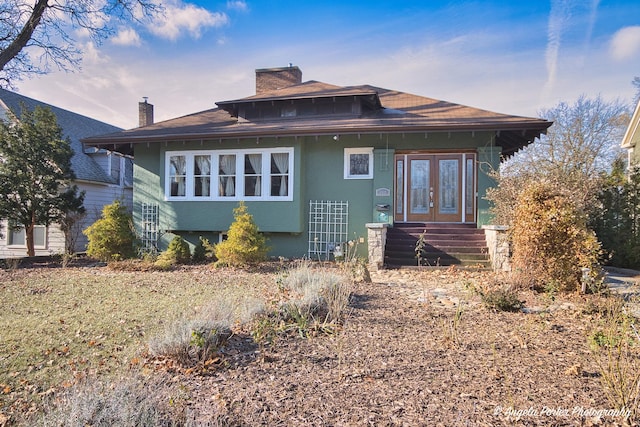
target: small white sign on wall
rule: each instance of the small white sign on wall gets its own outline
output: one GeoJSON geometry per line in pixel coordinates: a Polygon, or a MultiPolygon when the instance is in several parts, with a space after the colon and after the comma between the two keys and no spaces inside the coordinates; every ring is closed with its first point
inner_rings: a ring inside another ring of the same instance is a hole
{"type": "Polygon", "coordinates": [[[391,194],[390,189],[386,188],[378,188],[377,190],[376,188],[375,195],[377,197],[389,197],[391,194]]]}

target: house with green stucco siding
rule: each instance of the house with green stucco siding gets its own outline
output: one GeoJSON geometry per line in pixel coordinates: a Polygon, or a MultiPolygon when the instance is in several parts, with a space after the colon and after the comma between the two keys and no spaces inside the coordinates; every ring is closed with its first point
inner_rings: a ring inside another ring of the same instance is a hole
{"type": "MultiPolygon", "coordinates": [[[[111,134],[85,138],[84,144],[135,155],[134,178],[134,221],[145,243],[163,249],[175,234],[194,244],[201,235],[215,242],[223,238],[233,219],[233,209],[243,200],[262,232],[267,233],[273,256],[329,259],[355,243],[366,255],[371,229],[401,229],[412,225],[437,233],[438,225],[477,230],[491,221],[489,206],[483,195],[494,184],[489,173],[497,169],[502,159],[529,144],[552,124],[545,120],[502,114],[393,90],[366,85],[338,86],[316,81],[302,81],[302,71],[296,66],[256,70],[256,95],[216,103],[216,108],[111,134]]],[[[140,104],[143,117],[151,106],[145,102],[140,104]]],[[[464,240],[464,232],[454,239],[464,240]]],[[[415,249],[415,241],[406,244],[415,249]]]]}

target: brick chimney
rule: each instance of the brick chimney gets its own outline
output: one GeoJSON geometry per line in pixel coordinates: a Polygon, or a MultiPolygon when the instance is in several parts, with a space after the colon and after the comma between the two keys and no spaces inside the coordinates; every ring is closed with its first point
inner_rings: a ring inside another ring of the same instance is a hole
{"type": "Polygon", "coordinates": [[[139,102],[139,127],[150,125],[154,123],[154,109],[153,105],[147,102],[147,97],[143,97],[144,102],[139,102]]]}
{"type": "Polygon", "coordinates": [[[302,73],[300,69],[290,63],[288,67],[261,69],[256,69],[256,94],[260,94],[302,83],[302,73]]]}

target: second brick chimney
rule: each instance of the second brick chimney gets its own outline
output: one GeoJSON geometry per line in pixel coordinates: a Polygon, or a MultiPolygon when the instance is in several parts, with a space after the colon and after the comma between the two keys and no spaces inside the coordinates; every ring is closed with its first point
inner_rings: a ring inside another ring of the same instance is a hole
{"type": "Polygon", "coordinates": [[[300,69],[290,63],[288,67],[260,69],[256,69],[256,94],[261,94],[267,92],[302,83],[302,73],[300,69]]]}
{"type": "Polygon", "coordinates": [[[144,101],[139,103],[139,127],[150,125],[154,123],[154,109],[153,105],[148,103],[146,97],[144,97],[144,101]]]}

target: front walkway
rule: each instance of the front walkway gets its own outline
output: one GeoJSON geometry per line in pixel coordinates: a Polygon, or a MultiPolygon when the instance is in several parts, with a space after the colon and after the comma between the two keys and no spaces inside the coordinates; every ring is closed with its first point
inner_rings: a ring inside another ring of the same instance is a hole
{"type": "MultiPolygon", "coordinates": [[[[469,289],[465,288],[465,284],[471,284],[477,280],[482,281],[487,272],[461,269],[431,269],[425,268],[424,270],[408,269],[393,269],[371,272],[372,281],[396,286],[400,292],[412,299],[439,307],[456,307],[462,299],[468,304],[477,304],[478,300],[469,298],[469,289]]],[[[627,306],[634,316],[640,318],[640,271],[610,267],[607,267],[605,280],[613,293],[620,296],[627,302],[627,306]]],[[[576,308],[571,302],[563,301],[559,301],[550,305],[534,305],[524,308],[523,312],[532,312],[551,311],[576,308]]]]}
{"type": "Polygon", "coordinates": [[[611,267],[606,267],[606,280],[612,292],[620,296],[626,301],[631,313],[636,317],[640,317],[640,271],[611,267]]]}

